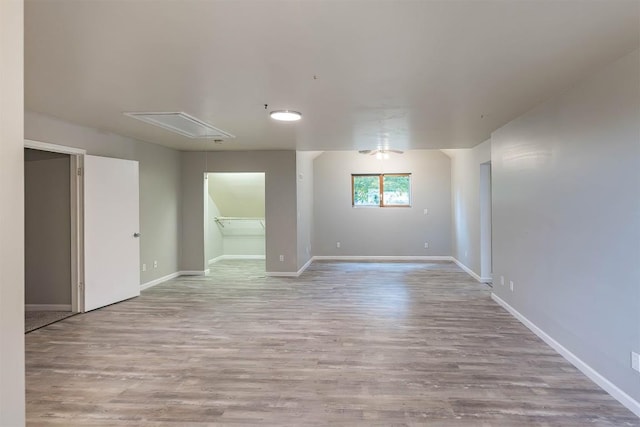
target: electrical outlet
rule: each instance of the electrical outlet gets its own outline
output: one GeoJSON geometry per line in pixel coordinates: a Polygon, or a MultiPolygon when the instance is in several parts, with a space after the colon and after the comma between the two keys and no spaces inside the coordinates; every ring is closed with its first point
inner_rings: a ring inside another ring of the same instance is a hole
{"type": "Polygon", "coordinates": [[[146,264],[142,264],[142,270],[143,272],[146,271],[146,264]]]}
{"type": "Polygon", "coordinates": [[[283,262],[284,260],[284,255],[280,255],[279,258],[280,262],[283,262]]]}
{"type": "Polygon", "coordinates": [[[426,243],[425,241],[424,246],[425,249],[429,248],[429,245],[427,241],[426,243]]]}
{"type": "Polygon", "coordinates": [[[504,276],[500,276],[500,283],[503,287],[505,283],[505,279],[504,276]]]}
{"type": "Polygon", "coordinates": [[[633,352],[631,352],[631,356],[632,362],[631,364],[633,369],[639,372],[640,372],[640,354],[633,352]]]}
{"type": "Polygon", "coordinates": [[[336,248],[340,248],[341,247],[341,243],[340,242],[336,242],[336,248]]]}
{"type": "Polygon", "coordinates": [[[428,209],[425,208],[423,211],[424,215],[428,215],[428,209]]]}
{"type": "Polygon", "coordinates": [[[154,268],[157,268],[158,266],[158,261],[156,260],[154,260],[154,265],[153,263],[154,268]]]}
{"type": "Polygon", "coordinates": [[[509,282],[510,288],[510,289],[513,293],[514,289],[514,282],[512,281],[509,282]]]}

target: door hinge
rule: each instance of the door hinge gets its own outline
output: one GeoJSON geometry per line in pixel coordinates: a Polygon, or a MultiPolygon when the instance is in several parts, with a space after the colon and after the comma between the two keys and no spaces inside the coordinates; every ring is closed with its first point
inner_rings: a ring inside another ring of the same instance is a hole
{"type": "Polygon", "coordinates": [[[77,174],[78,176],[82,176],[82,168],[80,167],[81,168],[77,168],[77,174]]]}

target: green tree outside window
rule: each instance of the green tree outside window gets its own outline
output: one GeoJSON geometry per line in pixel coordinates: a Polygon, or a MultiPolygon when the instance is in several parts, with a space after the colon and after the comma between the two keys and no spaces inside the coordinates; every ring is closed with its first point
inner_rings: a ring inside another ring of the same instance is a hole
{"type": "Polygon", "coordinates": [[[404,174],[352,174],[352,205],[355,207],[359,206],[396,207],[410,207],[411,203],[411,197],[410,174],[402,173],[404,174]]]}

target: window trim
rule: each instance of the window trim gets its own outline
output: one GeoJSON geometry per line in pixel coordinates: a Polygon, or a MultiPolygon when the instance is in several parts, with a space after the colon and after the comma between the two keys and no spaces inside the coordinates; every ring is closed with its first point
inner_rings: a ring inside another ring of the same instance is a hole
{"type": "Polygon", "coordinates": [[[351,185],[352,207],[357,208],[379,207],[392,208],[396,207],[407,208],[412,207],[412,198],[411,173],[365,173],[361,174],[351,174],[351,185]],[[403,176],[409,178],[409,204],[386,204],[384,201],[384,176],[403,176]],[[355,205],[355,181],[356,177],[379,177],[379,204],[363,205],[355,205]]]}

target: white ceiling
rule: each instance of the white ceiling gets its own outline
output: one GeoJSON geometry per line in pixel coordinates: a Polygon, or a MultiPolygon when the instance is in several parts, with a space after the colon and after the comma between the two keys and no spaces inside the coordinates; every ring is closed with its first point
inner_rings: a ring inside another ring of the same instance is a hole
{"type": "Polygon", "coordinates": [[[491,132],[598,67],[639,47],[640,43],[640,1],[626,1],[454,1],[326,1],[103,0],[25,0],[25,109],[48,114],[68,121],[183,150],[239,150],[262,149],[335,150],[371,149],[383,146],[398,149],[459,148],[474,146],[489,137],[491,132]],[[186,138],[126,117],[121,113],[136,111],[185,111],[237,137],[224,144],[186,138]],[[301,123],[276,123],[269,118],[266,110],[290,108],[303,112],[301,123]]]}

